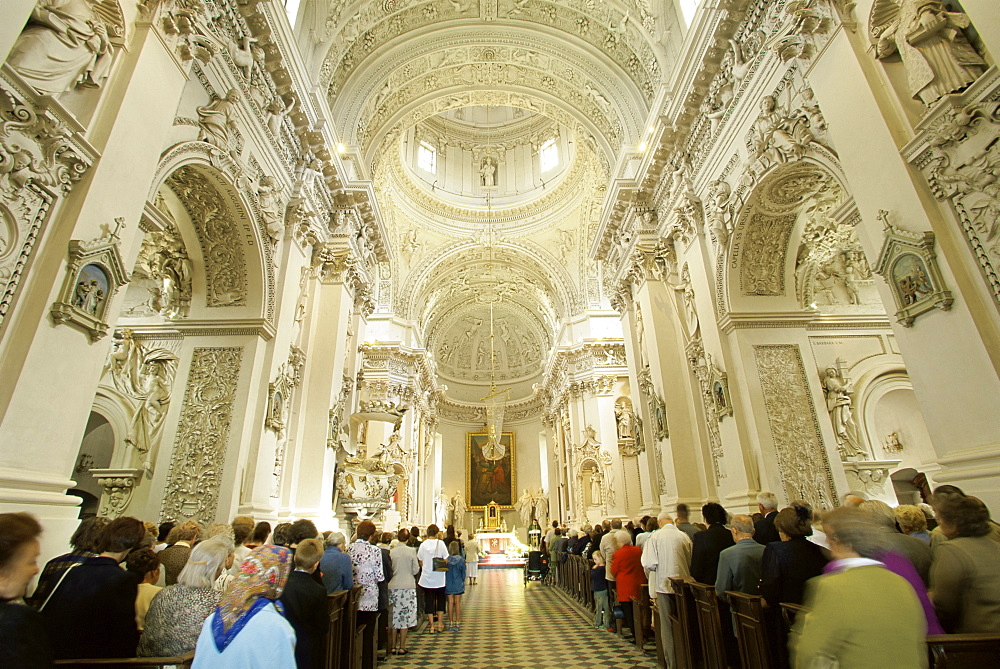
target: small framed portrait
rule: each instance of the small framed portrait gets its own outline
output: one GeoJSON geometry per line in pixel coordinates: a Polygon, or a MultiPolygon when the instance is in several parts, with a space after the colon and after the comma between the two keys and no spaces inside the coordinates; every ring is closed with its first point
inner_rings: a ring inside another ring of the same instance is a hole
{"type": "Polygon", "coordinates": [[[119,218],[116,231],[103,238],[89,242],[71,240],[69,248],[69,260],[60,299],[52,305],[50,312],[55,322],[75,325],[86,331],[94,342],[108,334],[109,326],[105,321],[105,316],[110,300],[120,287],[129,281],[118,247],[117,232],[124,220],[119,218]]]}
{"type": "Polygon", "coordinates": [[[711,392],[717,418],[721,420],[724,416],[733,416],[733,410],[726,375],[722,373],[715,373],[711,385],[711,392]]]}
{"type": "Polygon", "coordinates": [[[878,215],[884,226],[885,239],[874,271],[885,279],[893,294],[897,306],[896,321],[909,328],[918,316],[933,309],[949,310],[953,302],[952,294],[945,289],[936,261],[934,233],[928,231],[920,233],[909,232],[892,224],[887,211],[881,210],[878,215]]]}
{"type": "Polygon", "coordinates": [[[285,401],[286,393],[281,383],[270,383],[269,388],[268,403],[266,417],[266,427],[275,432],[280,432],[284,430],[285,426],[285,401]]]}

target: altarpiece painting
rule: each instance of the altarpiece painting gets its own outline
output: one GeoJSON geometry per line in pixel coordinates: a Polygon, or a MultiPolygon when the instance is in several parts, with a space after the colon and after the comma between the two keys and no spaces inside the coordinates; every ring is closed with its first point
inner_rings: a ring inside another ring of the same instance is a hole
{"type": "Polygon", "coordinates": [[[467,449],[467,497],[470,509],[483,510],[490,502],[494,502],[503,509],[512,509],[514,500],[513,492],[516,488],[515,453],[515,432],[502,432],[501,443],[504,447],[504,454],[497,460],[489,460],[484,456],[483,447],[487,442],[488,436],[486,432],[467,433],[466,445],[467,449]]]}

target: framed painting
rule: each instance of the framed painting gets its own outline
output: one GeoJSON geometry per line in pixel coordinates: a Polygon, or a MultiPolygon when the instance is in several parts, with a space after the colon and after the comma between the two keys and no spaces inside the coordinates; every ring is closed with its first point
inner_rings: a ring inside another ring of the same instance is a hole
{"type": "Polygon", "coordinates": [[[503,456],[499,460],[492,461],[486,458],[483,452],[483,446],[487,443],[488,435],[484,432],[467,433],[466,443],[467,483],[467,496],[469,508],[483,511],[490,502],[494,502],[503,510],[513,509],[514,496],[513,492],[516,488],[515,432],[502,432],[501,443],[505,448],[503,456]]]}

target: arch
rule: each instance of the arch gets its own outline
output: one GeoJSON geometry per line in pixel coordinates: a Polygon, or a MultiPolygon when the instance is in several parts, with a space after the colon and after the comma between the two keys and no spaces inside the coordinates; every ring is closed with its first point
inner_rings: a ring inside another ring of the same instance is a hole
{"type": "Polygon", "coordinates": [[[935,462],[937,456],[910,380],[902,363],[886,364],[866,375],[859,375],[864,385],[858,388],[860,427],[874,450],[876,459],[900,460],[899,468],[912,467],[921,470],[926,470],[925,463],[935,462]],[[895,432],[903,450],[891,453],[887,448],[887,437],[895,432]]]}
{"type": "Polygon", "coordinates": [[[148,201],[154,203],[161,188],[168,188],[182,205],[188,221],[178,225],[194,265],[195,288],[202,288],[204,304],[192,304],[192,310],[198,318],[218,320],[263,318],[273,323],[275,308],[275,271],[271,246],[253,190],[239,185],[246,180],[241,167],[219,157],[206,142],[186,142],[175,146],[163,154],[148,195],[148,201]]]}
{"type": "Polygon", "coordinates": [[[770,166],[751,190],[739,194],[736,224],[721,261],[721,301],[723,311],[739,313],[774,312],[801,312],[804,307],[800,300],[802,296],[812,294],[801,285],[813,278],[805,267],[797,274],[800,255],[790,250],[800,250],[804,234],[816,235],[819,244],[830,243],[833,227],[842,227],[849,232],[858,221],[857,211],[838,165],[825,153],[812,152],[799,160],[770,166]],[[815,225],[815,221],[830,221],[829,229],[815,225]]]}

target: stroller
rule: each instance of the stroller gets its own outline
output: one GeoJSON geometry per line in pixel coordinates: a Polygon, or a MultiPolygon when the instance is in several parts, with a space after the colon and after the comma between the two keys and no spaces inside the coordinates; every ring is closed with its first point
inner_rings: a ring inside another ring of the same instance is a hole
{"type": "Polygon", "coordinates": [[[537,581],[543,581],[549,576],[549,557],[540,551],[530,551],[528,554],[528,560],[525,566],[524,573],[524,585],[527,586],[528,581],[534,580],[537,581]]]}

